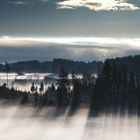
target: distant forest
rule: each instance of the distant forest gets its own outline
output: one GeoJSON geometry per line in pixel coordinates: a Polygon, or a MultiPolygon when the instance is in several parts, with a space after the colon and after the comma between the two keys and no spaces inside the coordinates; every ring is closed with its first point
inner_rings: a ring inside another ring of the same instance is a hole
{"type": "MultiPolygon", "coordinates": [[[[37,72],[42,73],[40,72],[47,73],[45,72],[54,73],[59,73],[60,69],[63,68],[69,73],[70,73],[73,71],[76,73],[81,74],[85,73],[87,74],[100,73],[102,70],[104,63],[103,61],[96,61],[88,62],[76,61],[65,59],[55,59],[52,61],[40,62],[36,60],[28,61],[23,61],[9,64],[10,68],[10,72],[37,72]]],[[[139,74],[140,70],[140,55],[135,55],[137,56],[128,56],[120,58],[119,57],[114,59],[108,59],[111,63],[111,61],[115,61],[116,65],[119,66],[125,65],[126,69],[127,67],[128,72],[134,71],[137,74],[139,74]]],[[[4,72],[4,64],[0,64],[0,72],[4,72]]]]}
{"type": "MultiPolygon", "coordinates": [[[[47,73],[45,72],[52,73],[59,73],[60,69],[63,68],[69,73],[71,73],[73,71],[77,73],[82,73],[80,74],[87,73],[96,73],[101,70],[103,66],[103,62],[99,61],[88,62],[76,61],[65,59],[55,59],[52,61],[40,62],[36,60],[28,61],[23,61],[15,63],[11,63],[9,64],[10,70],[9,72],[32,72],[47,73]]],[[[0,72],[4,72],[5,64],[0,64],[0,72]]]]}

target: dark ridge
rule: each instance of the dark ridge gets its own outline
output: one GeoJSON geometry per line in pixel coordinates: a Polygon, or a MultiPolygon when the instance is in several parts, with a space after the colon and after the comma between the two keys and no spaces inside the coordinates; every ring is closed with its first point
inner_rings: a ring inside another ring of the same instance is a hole
{"type": "MultiPolygon", "coordinates": [[[[63,67],[65,68],[67,72],[72,73],[70,72],[75,71],[77,73],[96,73],[102,69],[103,64],[104,63],[100,61],[100,62],[95,61],[86,63],[86,62],[79,61],[75,61],[66,59],[53,59],[55,60],[51,61],[40,62],[36,60],[28,61],[23,61],[15,63],[11,63],[9,64],[10,68],[10,72],[40,72],[38,73],[44,72],[55,73],[59,73],[60,68],[63,67]]],[[[4,70],[4,65],[2,64],[0,64],[0,71],[3,72],[4,70]]]]}

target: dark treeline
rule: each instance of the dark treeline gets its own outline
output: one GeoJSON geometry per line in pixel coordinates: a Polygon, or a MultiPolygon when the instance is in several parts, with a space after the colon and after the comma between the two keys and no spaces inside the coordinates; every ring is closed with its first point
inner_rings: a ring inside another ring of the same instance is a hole
{"type": "Polygon", "coordinates": [[[59,71],[59,76],[57,82],[57,87],[52,84],[46,91],[43,82],[40,83],[40,87],[36,87],[36,85],[32,82],[31,89],[31,93],[15,91],[13,87],[11,90],[7,89],[5,83],[0,89],[0,98],[7,99],[18,100],[22,104],[29,103],[27,104],[32,104],[36,106],[55,106],[59,108],[64,108],[69,107],[69,115],[71,115],[82,105],[89,106],[90,110],[90,116],[98,115],[100,113],[104,111],[107,112],[112,112],[116,113],[119,112],[123,113],[127,110],[130,113],[139,113],[140,109],[140,76],[138,71],[136,70],[139,66],[138,61],[137,62],[137,66],[130,68],[128,61],[123,61],[126,59],[130,61],[134,61],[138,56],[130,57],[132,56],[128,57],[122,58],[122,63],[120,58],[106,60],[101,71],[98,75],[98,77],[94,77],[91,73],[84,73],[82,79],[78,79],[75,71],[72,71],[72,80],[68,76],[69,72],[63,66],[59,71]]]}
{"type": "MultiPolygon", "coordinates": [[[[10,72],[46,72],[55,73],[59,73],[61,67],[62,67],[69,73],[71,73],[73,69],[76,73],[96,73],[102,69],[103,63],[104,62],[95,62],[97,61],[89,62],[76,61],[65,59],[55,59],[52,61],[40,62],[36,60],[30,61],[25,61],[14,63],[10,63],[10,72]]],[[[3,72],[4,70],[4,65],[2,64],[0,64],[0,71],[3,72]]]]}
{"type": "MultiPolygon", "coordinates": [[[[23,61],[15,63],[10,63],[10,71],[13,72],[46,72],[59,73],[60,68],[63,67],[64,67],[67,72],[71,73],[73,69],[76,73],[97,73],[101,72],[103,66],[103,62],[99,61],[85,62],[80,61],[76,61],[65,59],[55,59],[52,61],[40,62],[36,60],[30,61],[23,61]]],[[[140,55],[135,55],[137,56],[128,56],[120,58],[115,58],[115,63],[118,65],[122,65],[125,64],[129,72],[133,70],[135,70],[135,73],[139,73],[140,69],[140,64],[139,66],[140,59],[140,55]]],[[[0,70],[1,72],[4,71],[4,65],[2,64],[0,64],[0,70]]],[[[114,59],[110,59],[110,61],[114,60],[114,59]]]]}
{"type": "MultiPolygon", "coordinates": [[[[97,114],[101,111],[109,112],[110,110],[111,112],[113,111],[114,113],[119,111],[123,114],[126,110],[127,111],[131,113],[138,113],[139,115],[140,107],[140,77],[138,73],[139,72],[135,72],[135,69],[129,69],[127,63],[119,63],[119,66],[116,62],[117,59],[111,60],[106,60],[103,68],[101,74],[99,74],[95,84],[94,87],[90,109],[91,109],[90,115],[97,114]]],[[[122,60],[125,59],[124,57],[122,60]]]]}
{"type": "MultiPolygon", "coordinates": [[[[23,61],[15,63],[10,63],[10,71],[13,72],[46,72],[55,73],[59,73],[59,71],[61,67],[65,68],[65,70],[69,73],[71,73],[73,69],[76,73],[90,73],[88,74],[95,73],[100,73],[102,69],[104,62],[99,61],[85,62],[80,61],[76,61],[65,59],[55,59],[52,61],[40,62],[36,60],[30,61],[23,61]]],[[[135,55],[137,56],[129,56],[118,58],[120,57],[113,59],[109,59],[110,61],[115,60],[116,65],[120,66],[124,64],[126,65],[128,71],[131,72],[133,69],[135,72],[135,73],[139,74],[140,68],[139,61],[140,63],[140,55],[135,55]]],[[[0,64],[0,71],[3,72],[4,70],[4,65],[2,64],[0,64]]]]}
{"type": "Polygon", "coordinates": [[[136,74],[140,74],[140,55],[136,55],[134,56],[129,56],[118,58],[120,57],[113,59],[109,59],[109,61],[115,61],[116,65],[121,66],[125,64],[126,67],[128,72],[134,71],[136,74]]]}

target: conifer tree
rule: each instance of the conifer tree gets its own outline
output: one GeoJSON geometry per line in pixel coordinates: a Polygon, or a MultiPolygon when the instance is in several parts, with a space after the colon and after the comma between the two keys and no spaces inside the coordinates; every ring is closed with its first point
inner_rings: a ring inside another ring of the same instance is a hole
{"type": "Polygon", "coordinates": [[[68,105],[70,101],[70,95],[69,97],[70,91],[70,82],[68,78],[68,74],[62,67],[59,74],[59,77],[57,81],[58,89],[57,87],[58,99],[58,104],[61,105],[68,105]]]}

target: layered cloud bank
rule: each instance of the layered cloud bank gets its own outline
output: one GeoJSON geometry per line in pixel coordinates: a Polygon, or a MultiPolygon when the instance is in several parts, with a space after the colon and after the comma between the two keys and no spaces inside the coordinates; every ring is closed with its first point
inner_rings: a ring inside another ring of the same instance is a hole
{"type": "Polygon", "coordinates": [[[55,58],[66,58],[70,59],[87,61],[98,60],[102,60],[106,58],[134,54],[139,54],[140,52],[140,38],[103,38],[95,37],[67,38],[21,38],[4,36],[0,38],[0,57],[1,55],[0,61],[6,61],[4,60],[13,61],[26,60],[33,59],[37,59],[43,61],[47,60],[51,60],[55,58]]]}
{"type": "Polygon", "coordinates": [[[127,0],[65,0],[61,2],[58,2],[57,5],[58,9],[74,9],[80,7],[85,7],[89,9],[97,11],[104,10],[115,10],[113,11],[120,10],[137,10],[140,8],[131,3],[127,2],[127,0]]]}
{"type": "Polygon", "coordinates": [[[140,51],[140,38],[116,38],[110,37],[112,38],[106,37],[75,37],[53,38],[37,38],[25,37],[25,38],[20,37],[16,37],[2,36],[4,37],[0,37],[0,46],[24,46],[24,47],[36,45],[44,46],[55,45],[56,45],[60,46],[65,45],[73,47],[71,46],[76,46],[79,48],[83,48],[83,46],[86,46],[86,48],[102,48],[106,49],[115,48],[122,48],[122,46],[124,46],[123,49],[128,49],[132,48],[135,49],[139,49],[140,51]]]}

